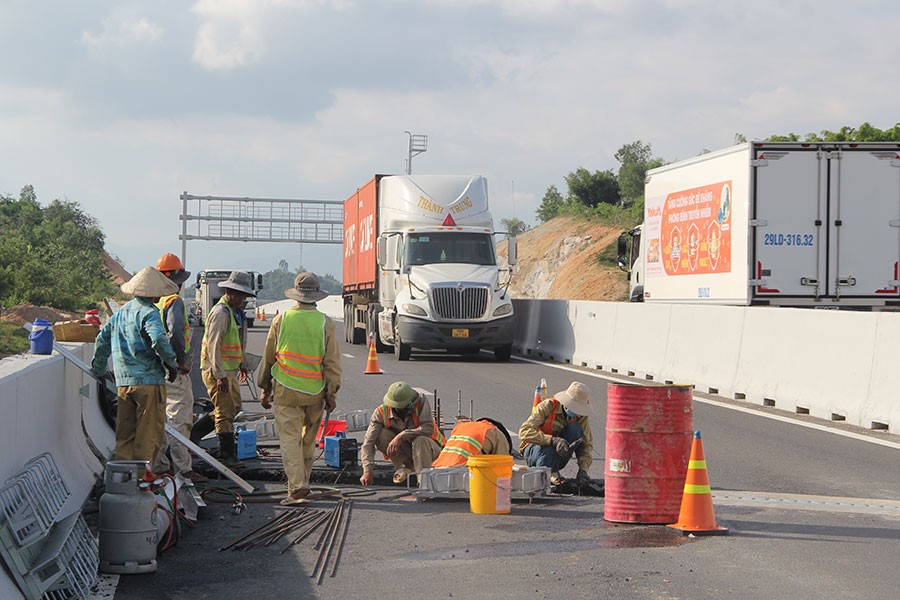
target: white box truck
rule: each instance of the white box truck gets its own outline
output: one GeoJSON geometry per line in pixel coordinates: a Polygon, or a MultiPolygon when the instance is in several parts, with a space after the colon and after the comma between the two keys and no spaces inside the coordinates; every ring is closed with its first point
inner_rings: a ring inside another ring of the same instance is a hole
{"type": "Polygon", "coordinates": [[[796,143],[750,142],[648,171],[645,186],[644,223],[619,238],[619,266],[630,273],[632,300],[649,302],[795,306],[861,309],[900,305],[900,143],[796,143]]]}
{"type": "MultiPolygon", "coordinates": [[[[497,267],[492,216],[488,207],[487,182],[482,176],[418,175],[377,175],[346,199],[344,206],[344,250],[343,289],[345,337],[349,343],[362,344],[371,334],[380,352],[392,346],[399,360],[409,360],[412,349],[428,350],[438,349],[456,353],[477,353],[483,348],[491,349],[499,362],[510,359],[513,333],[513,309],[508,290],[510,270],[497,267]]],[[[515,242],[510,240],[510,265],[515,265],[515,242]]]]}
{"type": "MultiPolygon", "coordinates": [[[[244,270],[242,269],[204,269],[197,273],[196,279],[195,306],[197,322],[202,326],[209,312],[221,298],[224,294],[224,290],[217,285],[221,282],[226,281],[233,270],[244,270]]],[[[244,316],[248,327],[253,327],[255,320],[257,305],[256,298],[250,297],[244,305],[244,316]]],[[[251,277],[251,285],[257,293],[263,288],[262,275],[253,271],[245,270],[251,277]]]]}

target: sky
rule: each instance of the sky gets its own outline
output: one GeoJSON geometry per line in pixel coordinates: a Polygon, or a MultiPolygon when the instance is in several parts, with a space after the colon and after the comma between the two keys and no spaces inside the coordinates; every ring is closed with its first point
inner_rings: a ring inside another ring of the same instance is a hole
{"type": "MultiPolygon", "coordinates": [[[[163,252],[181,252],[180,194],[342,200],[377,173],[403,173],[406,168],[408,132],[428,136],[428,150],[412,159],[412,173],[480,174],[487,177],[495,223],[513,216],[535,226],[535,211],[550,185],[565,193],[565,175],[581,166],[592,171],[619,168],[613,154],[624,144],[639,140],[651,144],[654,155],[670,162],[732,145],[737,132],[752,140],[792,132],[801,134],[867,123],[886,129],[898,122],[900,2],[890,1],[482,0],[4,0],[0,12],[0,194],[17,196],[24,185],[32,184],[42,205],[58,198],[76,202],[104,228],[108,248],[131,272],[154,263],[163,252]]],[[[341,278],[341,249],[335,245],[189,241],[186,268],[233,267],[267,272],[281,261],[341,278]]]]}

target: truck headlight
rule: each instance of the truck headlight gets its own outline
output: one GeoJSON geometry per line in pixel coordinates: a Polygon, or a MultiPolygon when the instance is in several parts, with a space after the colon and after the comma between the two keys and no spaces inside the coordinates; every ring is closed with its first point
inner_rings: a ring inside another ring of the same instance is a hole
{"type": "Polygon", "coordinates": [[[494,317],[501,316],[511,313],[513,308],[511,303],[507,303],[500,306],[494,310],[493,315],[494,317]]]}
{"type": "Polygon", "coordinates": [[[420,316],[427,316],[427,312],[419,306],[411,303],[407,303],[402,305],[404,311],[411,315],[420,316]]]}

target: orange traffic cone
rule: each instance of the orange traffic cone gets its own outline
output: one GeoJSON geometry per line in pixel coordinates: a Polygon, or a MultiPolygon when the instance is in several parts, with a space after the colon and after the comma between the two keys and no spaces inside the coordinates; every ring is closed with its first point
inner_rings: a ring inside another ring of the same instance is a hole
{"type": "Polygon", "coordinates": [[[379,366],[376,347],[373,337],[370,335],[369,339],[368,358],[364,374],[383,374],[383,372],[379,366]]]}
{"type": "Polygon", "coordinates": [[[260,320],[260,311],[259,307],[256,307],[255,318],[256,320],[260,320]]]}
{"type": "Polygon", "coordinates": [[[263,307],[261,310],[261,321],[265,321],[267,320],[266,313],[265,309],[263,307]]]}
{"type": "Polygon", "coordinates": [[[533,407],[537,406],[543,399],[541,392],[541,388],[538,384],[536,387],[533,402],[533,407]]]}
{"type": "Polygon", "coordinates": [[[728,533],[728,529],[717,525],[715,519],[711,493],[700,431],[695,431],[688,468],[678,523],[667,526],[682,531],[684,536],[690,534],[699,535],[724,535],[728,533]]]}

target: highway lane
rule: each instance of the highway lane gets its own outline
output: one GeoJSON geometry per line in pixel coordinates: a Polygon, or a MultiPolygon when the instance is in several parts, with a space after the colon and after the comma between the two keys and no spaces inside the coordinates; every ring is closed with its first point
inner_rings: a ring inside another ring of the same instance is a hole
{"type": "MultiPolygon", "coordinates": [[[[431,597],[477,598],[723,598],[895,598],[900,581],[900,509],[895,501],[873,512],[858,505],[841,505],[831,497],[900,499],[898,450],[708,404],[697,395],[694,425],[702,430],[713,491],[724,499],[716,504],[717,520],[732,529],[728,537],[690,539],[671,534],[661,526],[618,526],[602,521],[602,499],[572,498],[514,505],[511,516],[471,516],[465,503],[440,502],[408,503],[358,502],[340,576],[318,589],[307,582],[316,554],[305,548],[276,559],[274,553],[216,554],[208,539],[228,540],[258,524],[260,515],[278,510],[255,505],[238,520],[216,505],[206,509],[200,527],[161,559],[160,567],[172,583],[166,595],[154,596],[132,578],[119,588],[116,598],[187,598],[253,590],[256,595],[293,593],[312,598],[408,598],[431,597]],[[770,492],[770,502],[759,504],[750,492],[770,492]],[[799,502],[788,494],[818,495],[799,502]],[[214,572],[201,574],[208,564],[214,572]]],[[[606,374],[513,359],[510,363],[495,363],[490,353],[461,359],[439,355],[414,355],[411,361],[399,362],[390,354],[378,355],[384,375],[363,375],[368,348],[341,343],[344,382],[338,403],[345,410],[374,408],[390,383],[398,379],[439,392],[446,417],[456,412],[456,392],[461,389],[464,414],[474,398],[475,414],[498,417],[514,432],[529,412],[535,385],[545,376],[551,393],[577,378],[590,385],[599,415],[593,421],[598,455],[590,474],[602,478],[606,374]]],[[[260,326],[250,331],[249,350],[260,354],[266,329],[260,326]]],[[[881,439],[897,440],[897,436],[879,435],[881,439]]],[[[247,410],[259,409],[248,400],[247,410]]]]}

